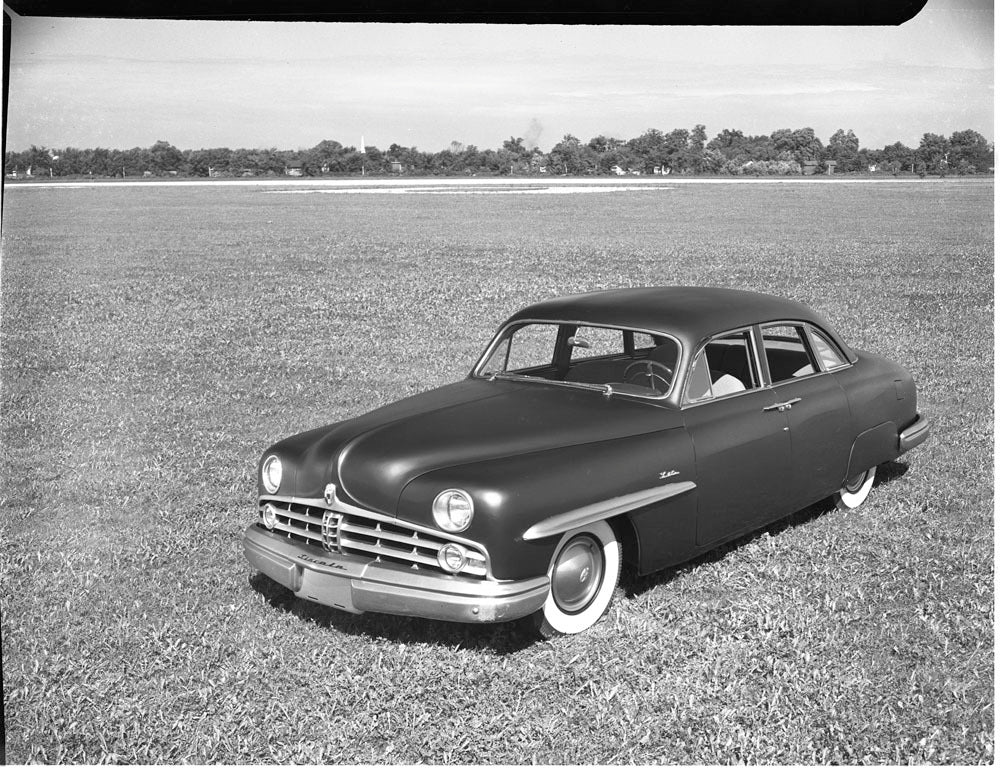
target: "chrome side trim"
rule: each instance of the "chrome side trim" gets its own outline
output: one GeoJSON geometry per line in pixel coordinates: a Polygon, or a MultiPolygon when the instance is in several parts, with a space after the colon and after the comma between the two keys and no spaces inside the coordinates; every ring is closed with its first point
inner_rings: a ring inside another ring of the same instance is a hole
{"type": "Polygon", "coordinates": [[[690,491],[696,487],[696,483],[688,480],[659,487],[652,488],[599,502],[550,517],[530,527],[521,537],[526,541],[536,540],[578,529],[597,521],[606,519],[690,491]]]}
{"type": "Polygon", "coordinates": [[[918,414],[916,421],[902,430],[899,435],[899,451],[902,453],[909,451],[925,441],[929,435],[930,423],[927,418],[922,415],[918,414]]]}

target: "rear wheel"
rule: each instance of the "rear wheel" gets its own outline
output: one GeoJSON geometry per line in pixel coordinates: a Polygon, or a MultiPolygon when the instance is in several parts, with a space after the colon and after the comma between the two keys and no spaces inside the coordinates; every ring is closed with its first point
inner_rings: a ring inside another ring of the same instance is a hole
{"type": "Polygon", "coordinates": [[[866,499],[872,488],[877,467],[873,467],[846,482],[839,492],[837,499],[837,506],[841,509],[853,509],[859,507],[866,499]]]}
{"type": "Polygon", "coordinates": [[[549,569],[550,591],[542,610],[534,616],[539,633],[547,638],[560,634],[572,634],[581,632],[593,625],[602,617],[609,607],[619,580],[621,568],[621,545],[610,526],[602,520],[563,536],[553,556],[549,569]]]}

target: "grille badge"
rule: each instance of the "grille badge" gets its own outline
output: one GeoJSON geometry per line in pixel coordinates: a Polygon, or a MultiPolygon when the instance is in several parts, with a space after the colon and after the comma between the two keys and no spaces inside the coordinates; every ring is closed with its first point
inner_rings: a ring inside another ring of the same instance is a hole
{"type": "Polygon", "coordinates": [[[330,552],[339,552],[339,526],[340,522],[343,518],[342,514],[328,510],[323,513],[321,530],[322,534],[322,545],[325,551],[330,552]]]}
{"type": "Polygon", "coordinates": [[[336,493],[337,487],[335,483],[330,483],[326,485],[324,492],[324,498],[328,504],[333,504],[336,499],[336,493]]]}

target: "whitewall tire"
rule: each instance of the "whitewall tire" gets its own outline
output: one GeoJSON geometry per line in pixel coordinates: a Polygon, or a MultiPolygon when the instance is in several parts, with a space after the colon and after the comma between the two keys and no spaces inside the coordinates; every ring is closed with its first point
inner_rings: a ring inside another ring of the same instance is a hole
{"type": "Polygon", "coordinates": [[[850,480],[840,489],[837,499],[837,507],[844,510],[854,509],[860,506],[867,498],[872,488],[877,467],[873,467],[850,480]]]}
{"type": "Polygon", "coordinates": [[[574,634],[584,631],[596,623],[606,612],[611,602],[620,577],[621,567],[621,545],[610,526],[603,520],[565,534],[559,542],[549,567],[550,592],[544,606],[535,617],[537,629],[546,638],[561,634],[574,634]]]}

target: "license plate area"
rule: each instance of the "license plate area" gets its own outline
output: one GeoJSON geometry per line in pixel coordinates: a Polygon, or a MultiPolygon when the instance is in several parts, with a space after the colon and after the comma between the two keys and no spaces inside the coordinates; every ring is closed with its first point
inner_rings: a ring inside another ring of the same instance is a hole
{"type": "Polygon", "coordinates": [[[303,568],[301,574],[300,587],[296,593],[298,597],[320,603],[352,613],[361,613],[353,604],[351,580],[348,576],[343,576],[315,570],[308,568],[303,568]]]}

